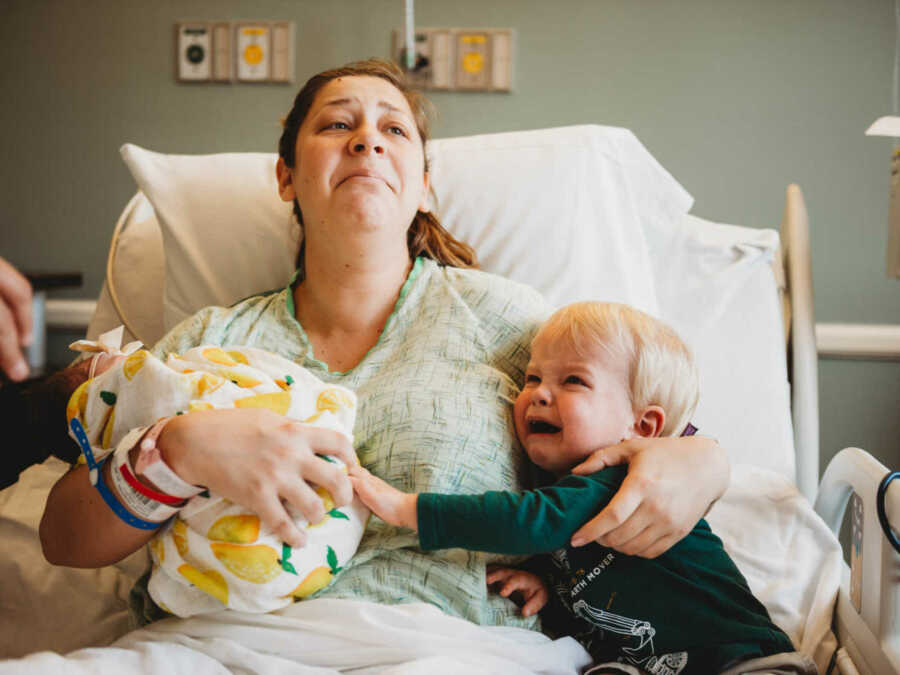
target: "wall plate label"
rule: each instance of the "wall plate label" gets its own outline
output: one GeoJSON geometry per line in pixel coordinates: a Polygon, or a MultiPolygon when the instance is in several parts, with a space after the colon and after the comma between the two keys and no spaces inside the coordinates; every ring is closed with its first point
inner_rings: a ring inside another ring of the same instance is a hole
{"type": "Polygon", "coordinates": [[[266,81],[269,77],[271,56],[270,51],[270,29],[268,25],[256,24],[243,24],[237,27],[236,36],[237,79],[243,81],[266,81]]]}
{"type": "Polygon", "coordinates": [[[205,81],[210,79],[211,73],[211,36],[209,26],[202,23],[178,24],[177,53],[177,59],[178,79],[184,81],[205,81]]]}

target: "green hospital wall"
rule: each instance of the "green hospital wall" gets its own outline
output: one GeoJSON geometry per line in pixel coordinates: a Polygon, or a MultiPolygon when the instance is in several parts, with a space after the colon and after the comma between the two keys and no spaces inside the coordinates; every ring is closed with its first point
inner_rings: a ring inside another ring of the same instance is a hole
{"type": "MultiPolygon", "coordinates": [[[[900,323],[900,281],[884,277],[891,141],[862,135],[874,118],[891,112],[891,84],[895,43],[894,3],[889,0],[825,1],[801,0],[632,0],[535,2],[515,0],[417,0],[418,26],[511,27],[517,31],[516,86],[512,94],[438,93],[431,96],[439,111],[436,137],[586,123],[628,126],[696,199],[693,213],[717,221],[772,228],[780,222],[786,184],[796,182],[804,189],[811,221],[817,320],[827,322],[900,323]]],[[[295,21],[297,84],[316,71],[358,58],[388,55],[391,29],[402,24],[403,0],[110,1],[1,0],[0,5],[0,148],[0,254],[25,269],[82,271],[84,287],[55,293],[52,297],[95,298],[101,286],[107,248],[115,221],[135,187],[117,152],[128,141],[162,152],[274,151],[280,115],[287,111],[297,85],[182,85],[174,80],[174,21],[192,19],[287,19],[295,21]]],[[[900,465],[900,362],[820,361],[822,463],[845,445],[860,445],[894,467],[900,465]]],[[[65,345],[74,335],[63,333],[50,336],[50,362],[66,363],[65,345]]]]}

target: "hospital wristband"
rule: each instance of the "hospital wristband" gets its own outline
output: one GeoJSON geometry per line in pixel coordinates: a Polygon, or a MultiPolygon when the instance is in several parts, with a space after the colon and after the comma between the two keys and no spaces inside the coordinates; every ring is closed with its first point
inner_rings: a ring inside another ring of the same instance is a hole
{"type": "Polygon", "coordinates": [[[179,511],[183,505],[183,500],[159,493],[141,485],[133,475],[128,464],[128,450],[124,452],[116,451],[109,474],[121,500],[128,509],[140,518],[159,524],[167,520],[179,511]],[[151,494],[165,498],[168,503],[161,501],[151,494]],[[173,498],[178,506],[170,505],[173,498]]]}
{"type": "MultiPolygon", "coordinates": [[[[158,421],[139,439],[139,451],[135,464],[135,474],[152,482],[160,491],[181,499],[187,499],[203,492],[206,488],[189,484],[174,472],[168,465],[163,458],[156,442],[163,428],[170,418],[163,418],[158,421]]],[[[137,444],[132,440],[127,449],[129,450],[137,444]]]]}
{"type": "Polygon", "coordinates": [[[98,464],[96,460],[84,429],[77,417],[70,420],[70,426],[83,453],[89,469],[88,475],[90,484],[95,487],[108,507],[125,523],[138,529],[149,530],[157,530],[161,523],[148,521],[138,517],[127,510],[105,484],[102,473],[107,458],[103,458],[98,464]]]}

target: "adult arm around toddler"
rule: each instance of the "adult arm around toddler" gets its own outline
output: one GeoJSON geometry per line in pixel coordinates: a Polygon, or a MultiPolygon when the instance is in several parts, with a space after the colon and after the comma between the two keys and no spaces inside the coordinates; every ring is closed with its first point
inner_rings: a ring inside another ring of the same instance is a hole
{"type": "Polygon", "coordinates": [[[636,438],[598,450],[572,472],[586,476],[608,466],[628,463],[628,473],[619,490],[604,509],[575,533],[572,539],[572,546],[582,545],[592,540],[626,554],[655,559],[685,537],[727,488],[730,480],[730,464],[726,454],[715,440],[699,436],[688,437],[636,438]]]}

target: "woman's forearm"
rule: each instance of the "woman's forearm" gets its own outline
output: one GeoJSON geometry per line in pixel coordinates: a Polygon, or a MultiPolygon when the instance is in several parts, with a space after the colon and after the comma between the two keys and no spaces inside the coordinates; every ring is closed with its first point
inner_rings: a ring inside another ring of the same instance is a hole
{"type": "Polygon", "coordinates": [[[701,470],[709,472],[709,483],[711,490],[711,501],[707,510],[722,496],[730,485],[731,465],[726,451],[715,441],[711,439],[704,439],[711,443],[706,450],[706,459],[701,462],[701,470]]]}
{"type": "MultiPolygon", "coordinates": [[[[107,505],[95,487],[89,483],[87,465],[76,467],[58,481],[49,494],[40,526],[39,534],[45,558],[53,564],[74,567],[95,568],[115,563],[138,549],[154,535],[157,530],[142,530],[134,528],[122,521],[107,505]]],[[[105,482],[111,491],[115,491],[108,476],[110,461],[104,464],[105,482]]]]}

